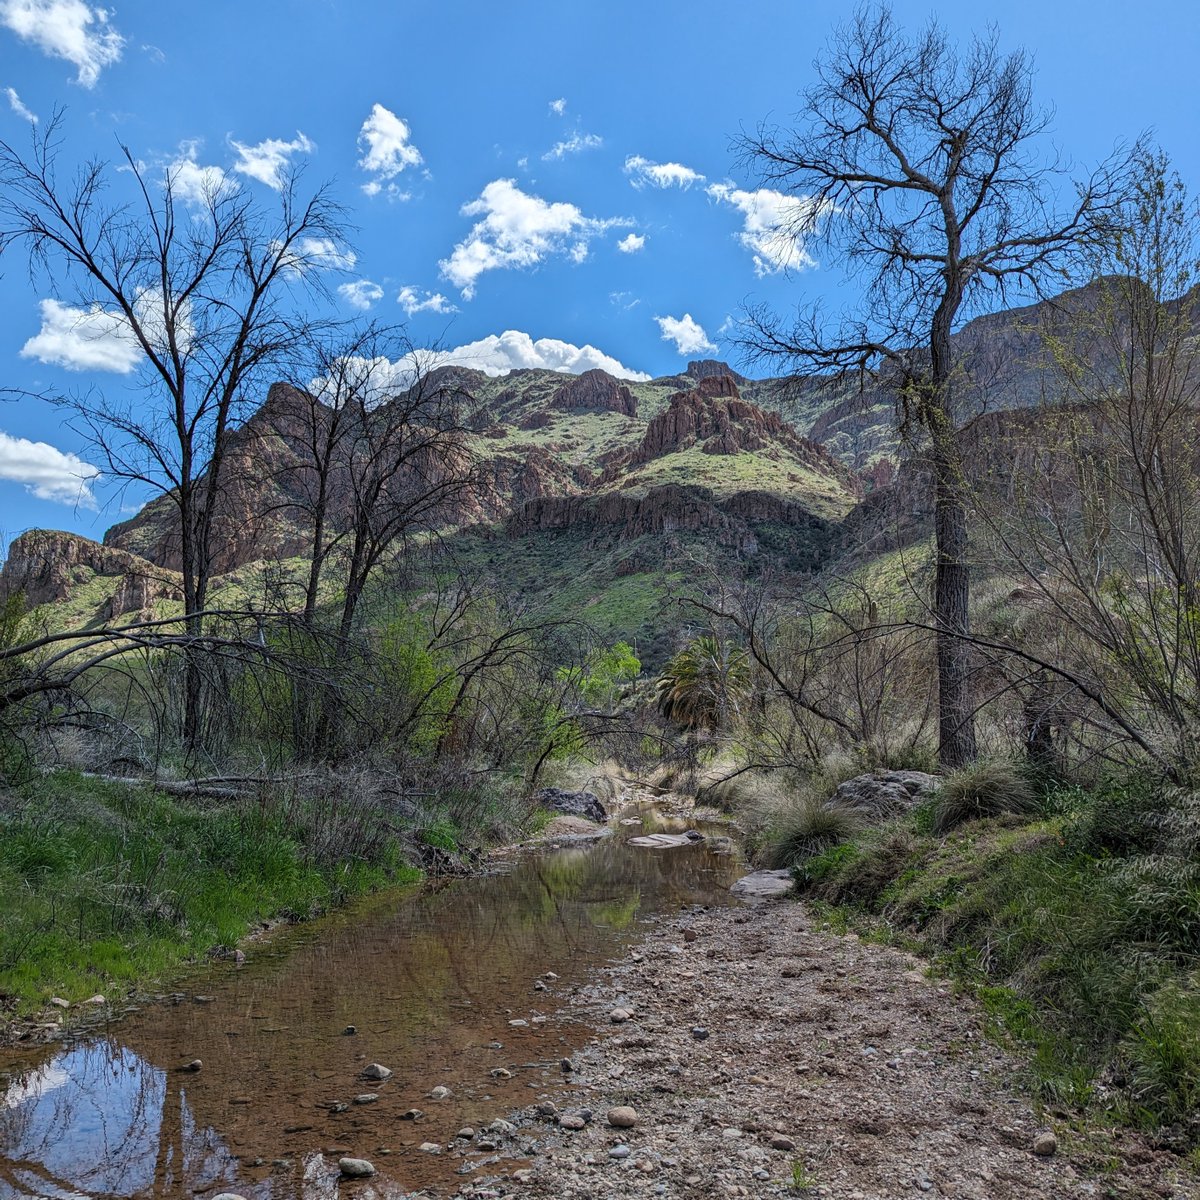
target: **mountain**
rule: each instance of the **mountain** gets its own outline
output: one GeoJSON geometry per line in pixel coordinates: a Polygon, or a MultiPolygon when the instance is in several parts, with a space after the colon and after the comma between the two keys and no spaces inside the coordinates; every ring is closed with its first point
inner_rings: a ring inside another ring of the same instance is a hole
{"type": "MultiPolygon", "coordinates": [[[[655,622],[668,577],[678,580],[679,564],[723,554],[743,574],[766,564],[800,572],[821,566],[847,536],[878,541],[882,512],[906,508],[913,529],[923,522],[918,471],[895,477],[902,458],[895,397],[882,377],[842,378],[797,375],[754,380],[715,360],[701,360],[677,375],[633,383],[594,369],[577,376],[542,370],[516,370],[498,378],[457,365],[433,371],[423,386],[451,390],[467,398],[469,445],[481,482],[440,521],[459,557],[494,575],[498,585],[535,599],[548,594],[586,615],[604,614],[613,634],[645,636],[655,622]]],[[[302,509],[305,420],[311,401],[292,386],[275,384],[258,410],[233,438],[216,524],[215,592],[227,587],[253,590],[266,565],[304,555],[308,540],[302,509]]],[[[102,619],[172,603],[178,592],[178,549],[172,500],[162,496],[107,532],[102,547],[71,535],[34,531],[15,539],[0,577],[0,588],[25,590],[34,604],[70,605],[75,618],[102,619]]],[[[1048,301],[977,318],[955,334],[961,373],[956,399],[962,424],[981,414],[1023,409],[1044,402],[1053,379],[1045,334],[1050,331],[1069,350],[1103,362],[1103,348],[1089,344],[1076,318],[1104,300],[1104,281],[1048,301]]]]}

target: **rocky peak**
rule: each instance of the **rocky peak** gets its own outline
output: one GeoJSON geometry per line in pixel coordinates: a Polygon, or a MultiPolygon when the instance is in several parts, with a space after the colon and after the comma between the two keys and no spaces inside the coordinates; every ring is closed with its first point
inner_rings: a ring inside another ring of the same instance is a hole
{"type": "Polygon", "coordinates": [[[737,385],[743,385],[749,382],[746,378],[733,370],[728,364],[722,361],[710,359],[689,361],[685,374],[688,378],[698,381],[725,376],[731,378],[737,385]]]}
{"type": "Polygon", "coordinates": [[[732,454],[760,449],[773,439],[799,438],[777,414],[765,411],[739,397],[736,384],[730,376],[719,375],[704,377],[695,389],[672,395],[667,408],[651,420],[641,444],[633,454],[632,463],[641,463],[700,444],[705,453],[732,454]]]}
{"type": "Polygon", "coordinates": [[[586,371],[560,386],[554,394],[551,403],[556,408],[571,410],[615,411],[630,417],[636,416],[637,408],[636,398],[629,387],[599,368],[586,371]]]}

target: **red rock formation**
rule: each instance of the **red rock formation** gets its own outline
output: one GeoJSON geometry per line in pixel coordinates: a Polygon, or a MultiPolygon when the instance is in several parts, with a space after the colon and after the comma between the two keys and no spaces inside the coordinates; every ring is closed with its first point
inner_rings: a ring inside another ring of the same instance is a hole
{"type": "Polygon", "coordinates": [[[636,417],[637,407],[636,398],[628,387],[601,369],[593,369],[582,373],[560,386],[554,394],[551,403],[556,408],[568,410],[614,411],[629,417],[636,417]]]}

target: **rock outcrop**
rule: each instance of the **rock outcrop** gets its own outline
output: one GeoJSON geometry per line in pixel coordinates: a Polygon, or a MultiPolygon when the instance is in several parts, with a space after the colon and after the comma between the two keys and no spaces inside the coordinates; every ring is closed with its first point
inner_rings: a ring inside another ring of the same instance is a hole
{"type": "Polygon", "coordinates": [[[553,407],[566,410],[613,411],[629,417],[635,417],[637,413],[637,401],[629,387],[601,369],[592,369],[572,378],[557,390],[552,399],[553,407]]]}
{"type": "Polygon", "coordinates": [[[180,582],[177,575],[127,551],[102,545],[84,537],[62,531],[30,530],[14,539],[0,575],[0,595],[22,593],[31,607],[64,601],[77,589],[99,576],[116,578],[115,588],[102,616],[108,619],[131,613],[147,613],[158,599],[181,599],[180,582]]]}

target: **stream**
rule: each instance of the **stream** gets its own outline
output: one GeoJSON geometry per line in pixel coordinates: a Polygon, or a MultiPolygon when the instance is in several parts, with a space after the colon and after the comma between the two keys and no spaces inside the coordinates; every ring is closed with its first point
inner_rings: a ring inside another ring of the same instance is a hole
{"type": "Polygon", "coordinates": [[[418,1150],[421,1143],[450,1143],[463,1126],[479,1127],[571,1086],[559,1063],[588,1041],[593,1032],[559,1005],[638,938],[640,924],[685,905],[730,903],[728,887],[740,873],[738,859],[720,839],[666,848],[630,846],[630,837],[685,827],[646,807],[623,811],[638,824],[615,824],[608,839],[502,859],[495,873],[370,898],[317,922],[296,927],[248,950],[246,963],[213,962],[181,981],[177,992],[66,1044],[0,1052],[0,1198],[204,1197],[231,1190],[252,1200],[320,1200],[344,1190],[361,1197],[399,1197],[413,1190],[454,1191],[462,1161],[418,1150]],[[370,1159],[379,1173],[365,1184],[339,1184],[337,1161],[345,1155],[370,1159]],[[369,1063],[382,1063],[394,1073],[382,1084],[359,1077],[369,1063]],[[449,1099],[429,1098],[434,1087],[450,1088],[449,1099]],[[373,1103],[353,1103],[363,1093],[378,1094],[373,1103]]]}

